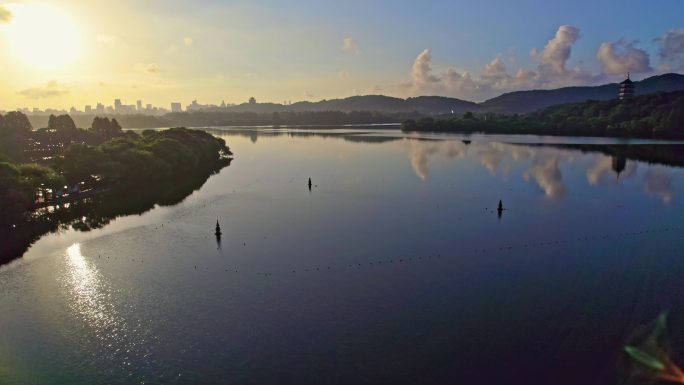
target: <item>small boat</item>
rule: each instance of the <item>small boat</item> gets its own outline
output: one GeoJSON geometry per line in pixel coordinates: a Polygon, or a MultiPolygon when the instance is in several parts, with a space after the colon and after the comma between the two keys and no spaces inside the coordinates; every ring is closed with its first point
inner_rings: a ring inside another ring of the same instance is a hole
{"type": "Polygon", "coordinates": [[[218,220],[217,219],[215,230],[215,234],[218,238],[219,237],[222,235],[220,226],[218,222],[218,220]]]}

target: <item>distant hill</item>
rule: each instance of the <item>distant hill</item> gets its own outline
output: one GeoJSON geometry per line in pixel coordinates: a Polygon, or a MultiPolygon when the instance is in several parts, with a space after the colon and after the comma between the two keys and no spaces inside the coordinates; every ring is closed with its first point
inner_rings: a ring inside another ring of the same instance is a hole
{"type": "MultiPolygon", "coordinates": [[[[480,112],[511,113],[525,113],[555,105],[582,102],[588,100],[608,100],[616,98],[618,90],[618,83],[612,83],[598,86],[569,87],[547,90],[534,90],[509,92],[481,103],[476,103],[455,98],[436,96],[423,96],[404,99],[381,95],[354,96],[341,99],[324,100],[316,102],[299,102],[288,105],[266,103],[242,104],[228,107],[223,111],[264,113],[283,112],[322,111],[372,111],[384,113],[415,112],[427,115],[436,115],[449,113],[480,112]]],[[[684,74],[667,73],[635,82],[636,94],[641,95],[660,91],[665,92],[684,90],[684,74]]]]}
{"type": "MultiPolygon", "coordinates": [[[[412,97],[405,99],[381,95],[368,95],[326,100],[315,102],[302,101],[291,104],[263,103],[246,103],[224,107],[212,107],[190,112],[169,113],[162,116],[105,114],[110,118],[115,117],[124,128],[148,128],[177,126],[204,127],[228,125],[315,125],[396,123],[425,116],[436,116],[454,113],[461,115],[466,112],[480,113],[489,112],[508,114],[513,113],[526,113],[557,105],[583,102],[589,100],[609,100],[617,98],[618,83],[597,86],[569,87],[547,90],[536,90],[509,92],[481,103],[440,96],[426,96],[412,97]]],[[[637,95],[684,90],[684,74],[669,73],[634,82],[637,95]]],[[[78,127],[89,127],[95,115],[80,114],[72,116],[78,127]]],[[[46,127],[49,115],[29,115],[29,119],[33,127],[38,128],[46,127]]]]}
{"type": "MultiPolygon", "coordinates": [[[[480,111],[500,113],[523,113],[530,112],[554,105],[582,102],[588,100],[607,100],[616,98],[618,90],[618,83],[612,83],[598,86],[576,87],[567,87],[549,90],[541,90],[519,91],[506,93],[479,104],[480,111]]],[[[672,73],[668,73],[635,82],[636,95],[642,95],[660,91],[666,92],[684,90],[684,75],[672,73]]]]}
{"type": "Polygon", "coordinates": [[[223,111],[232,112],[248,112],[263,113],[286,112],[321,111],[340,111],[344,112],[361,111],[371,111],[383,113],[414,112],[432,115],[454,112],[461,113],[478,109],[478,104],[454,98],[435,96],[423,96],[404,99],[381,95],[366,95],[364,96],[354,96],[341,99],[324,100],[317,102],[304,101],[287,105],[268,103],[246,103],[228,107],[223,111]]]}

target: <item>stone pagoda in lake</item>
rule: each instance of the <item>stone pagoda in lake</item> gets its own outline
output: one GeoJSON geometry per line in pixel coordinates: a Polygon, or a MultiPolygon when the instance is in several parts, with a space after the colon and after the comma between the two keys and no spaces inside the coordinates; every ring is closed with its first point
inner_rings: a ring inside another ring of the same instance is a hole
{"type": "Polygon", "coordinates": [[[619,84],[619,88],[618,99],[623,100],[627,99],[631,99],[634,95],[635,88],[634,83],[634,82],[630,80],[629,74],[628,72],[627,78],[619,84]]]}

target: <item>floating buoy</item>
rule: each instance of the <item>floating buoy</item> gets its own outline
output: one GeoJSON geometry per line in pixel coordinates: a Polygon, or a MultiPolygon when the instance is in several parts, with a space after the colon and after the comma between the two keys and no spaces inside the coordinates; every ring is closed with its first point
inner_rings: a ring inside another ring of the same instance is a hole
{"type": "Polygon", "coordinates": [[[220,237],[222,234],[220,226],[218,220],[217,220],[215,228],[215,233],[216,237],[220,237]]]}

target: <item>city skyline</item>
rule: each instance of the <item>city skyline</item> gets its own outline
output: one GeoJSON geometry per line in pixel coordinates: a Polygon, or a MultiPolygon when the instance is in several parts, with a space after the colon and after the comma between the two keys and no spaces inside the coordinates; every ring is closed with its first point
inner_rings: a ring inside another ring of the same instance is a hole
{"type": "MultiPolygon", "coordinates": [[[[106,104],[99,101],[93,104],[85,104],[80,110],[77,106],[73,106],[66,108],[59,108],[21,107],[12,109],[20,112],[33,115],[39,114],[44,115],[62,113],[86,115],[103,114],[118,114],[122,115],[127,114],[160,115],[171,112],[181,112],[206,109],[209,108],[224,108],[237,105],[241,103],[227,103],[223,100],[218,104],[209,103],[205,104],[199,103],[197,99],[192,100],[189,104],[185,105],[181,102],[170,102],[168,106],[156,106],[151,103],[143,103],[143,100],[137,99],[134,104],[125,103],[123,98],[115,98],[111,104],[106,104]]],[[[255,99],[252,97],[242,103],[256,103],[255,99]]],[[[287,105],[289,101],[283,101],[282,104],[287,105]]],[[[7,111],[0,109],[0,112],[7,112],[7,111]]]]}
{"type": "Polygon", "coordinates": [[[287,7],[282,2],[271,0],[256,5],[245,1],[227,3],[207,0],[188,4],[177,1],[124,2],[103,5],[77,0],[53,2],[0,3],[0,49],[7,53],[0,68],[0,110],[10,110],[27,106],[64,109],[91,104],[93,100],[141,99],[158,106],[169,106],[172,101],[195,99],[210,102],[242,103],[250,97],[269,102],[328,99],[367,94],[382,94],[393,96],[441,95],[476,101],[514,90],[609,83],[619,80],[629,71],[637,78],[684,70],[684,26],[679,17],[684,10],[682,1],[663,0],[656,9],[638,2],[593,4],[587,1],[549,6],[537,1],[487,3],[431,1],[419,4],[404,1],[367,4],[355,0],[341,4],[310,2],[287,7]],[[126,20],[126,28],[121,29],[120,20],[126,20]]]}

